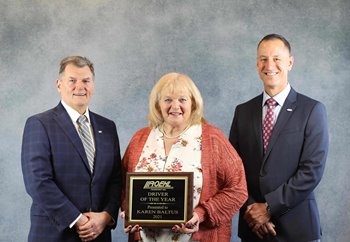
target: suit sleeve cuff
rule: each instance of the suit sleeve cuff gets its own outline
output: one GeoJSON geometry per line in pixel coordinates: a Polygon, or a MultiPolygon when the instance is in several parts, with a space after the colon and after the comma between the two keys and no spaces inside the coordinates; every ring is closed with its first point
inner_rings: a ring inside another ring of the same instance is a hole
{"type": "Polygon", "coordinates": [[[81,213],[69,226],[69,228],[72,228],[80,218],[82,215],[81,213]]]}

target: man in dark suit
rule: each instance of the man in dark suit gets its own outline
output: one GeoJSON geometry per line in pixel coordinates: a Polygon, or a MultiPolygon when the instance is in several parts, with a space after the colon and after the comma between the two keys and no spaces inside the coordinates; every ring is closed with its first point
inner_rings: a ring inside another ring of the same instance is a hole
{"type": "Polygon", "coordinates": [[[239,225],[239,237],[245,242],[271,241],[294,242],[320,241],[321,234],[319,214],[314,194],[314,190],[320,181],[323,174],[328,150],[328,142],[327,119],[324,104],[296,92],[288,82],[288,73],[292,68],[294,61],[292,56],[289,42],[282,36],[275,34],[265,36],[259,43],[257,53],[257,69],[264,86],[264,93],[236,107],[230,134],[230,141],[241,157],[245,168],[249,197],[246,203],[240,210],[239,225]]]}
{"type": "Polygon", "coordinates": [[[111,242],[111,228],[115,228],[120,205],[121,187],[121,175],[119,143],[116,127],[114,122],[92,112],[87,108],[94,91],[94,66],[87,58],[78,56],[70,56],[63,59],[60,64],[59,77],[56,84],[62,100],[55,108],[28,118],[24,129],[21,160],[25,187],[32,200],[32,204],[30,214],[31,224],[28,241],[33,242],[43,241],[47,242],[90,241],[111,242]],[[79,117],[86,120],[77,121],[79,117]]]}

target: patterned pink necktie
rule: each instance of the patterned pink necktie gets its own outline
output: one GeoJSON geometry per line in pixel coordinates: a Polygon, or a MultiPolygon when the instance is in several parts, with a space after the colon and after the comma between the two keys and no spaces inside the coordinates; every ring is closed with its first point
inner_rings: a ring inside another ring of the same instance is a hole
{"type": "Polygon", "coordinates": [[[273,129],[274,123],[274,110],[276,106],[277,102],[272,98],[270,98],[266,101],[268,108],[267,106],[267,110],[263,123],[263,141],[264,153],[266,152],[270,137],[273,129]]]}

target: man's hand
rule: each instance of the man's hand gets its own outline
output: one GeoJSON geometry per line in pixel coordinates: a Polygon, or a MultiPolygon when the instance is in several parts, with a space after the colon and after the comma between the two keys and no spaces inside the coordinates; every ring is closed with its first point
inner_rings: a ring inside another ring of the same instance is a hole
{"type": "Polygon", "coordinates": [[[276,236],[275,226],[270,220],[271,216],[269,212],[267,210],[267,205],[264,203],[255,203],[248,206],[246,211],[244,215],[244,218],[254,233],[261,239],[265,236],[269,234],[276,236]]]}
{"type": "Polygon", "coordinates": [[[85,224],[89,221],[89,218],[82,214],[82,215],[76,223],[75,225],[77,229],[80,225],[81,226],[85,224]]]}
{"type": "Polygon", "coordinates": [[[244,215],[244,218],[248,224],[250,228],[252,228],[257,225],[260,227],[262,225],[268,222],[269,221],[271,216],[270,215],[266,208],[267,208],[267,205],[264,203],[253,203],[247,207],[247,209],[244,215]]]}
{"type": "Polygon", "coordinates": [[[93,212],[87,212],[89,213],[84,213],[82,217],[84,216],[88,218],[88,221],[84,224],[79,226],[77,223],[77,231],[82,241],[90,241],[96,239],[102,232],[106,226],[111,220],[111,216],[106,212],[101,212],[97,213],[93,212]]]}
{"type": "Polygon", "coordinates": [[[272,222],[268,222],[259,226],[253,226],[255,227],[251,230],[261,239],[263,239],[265,235],[271,234],[272,236],[276,236],[275,226],[272,222]]]}

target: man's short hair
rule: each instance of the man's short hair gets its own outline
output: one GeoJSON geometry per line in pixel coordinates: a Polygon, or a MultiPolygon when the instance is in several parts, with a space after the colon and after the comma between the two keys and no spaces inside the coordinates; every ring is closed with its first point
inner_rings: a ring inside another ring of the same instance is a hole
{"type": "Polygon", "coordinates": [[[277,39],[281,40],[287,48],[288,49],[290,54],[291,54],[291,48],[290,44],[286,38],[281,35],[273,33],[273,34],[266,35],[266,36],[261,39],[257,47],[258,49],[260,45],[263,41],[265,41],[277,39]]]}
{"type": "Polygon", "coordinates": [[[68,64],[72,64],[80,68],[87,66],[88,66],[91,71],[93,75],[93,77],[95,76],[93,63],[87,58],[86,57],[78,56],[68,56],[61,60],[60,64],[59,75],[60,77],[68,64]]]}

